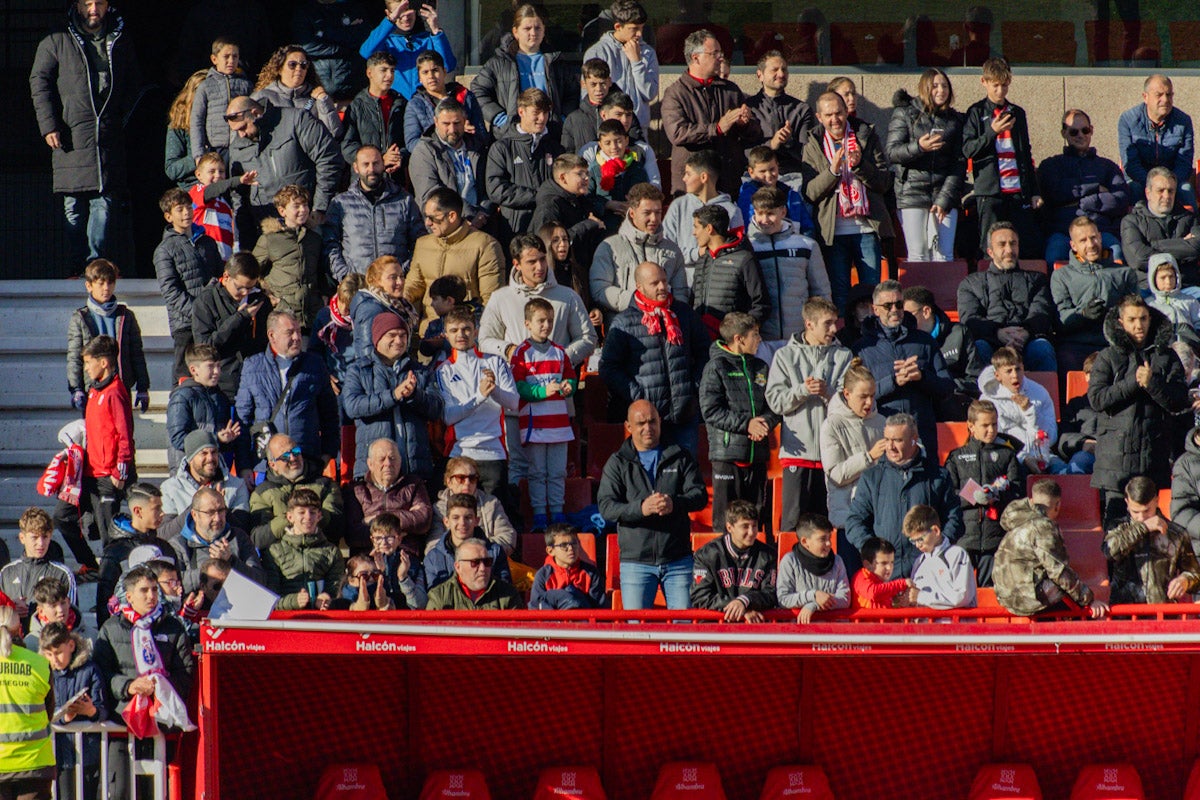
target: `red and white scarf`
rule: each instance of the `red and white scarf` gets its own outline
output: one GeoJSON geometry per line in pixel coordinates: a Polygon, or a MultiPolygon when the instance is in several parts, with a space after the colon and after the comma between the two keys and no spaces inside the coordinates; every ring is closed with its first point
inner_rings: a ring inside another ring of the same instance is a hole
{"type": "Polygon", "coordinates": [[[673,297],[669,295],[664,301],[655,301],[645,297],[638,289],[634,296],[637,307],[643,314],[641,321],[651,335],[658,335],[665,330],[667,342],[674,345],[683,345],[683,334],[677,317],[671,308],[673,297]]]}
{"type": "Polygon", "coordinates": [[[329,307],[331,314],[331,321],[319,330],[317,336],[326,346],[332,355],[338,355],[337,334],[342,330],[349,330],[353,327],[351,319],[340,312],[337,295],[330,299],[329,307]]]}
{"type": "MultiPolygon", "coordinates": [[[[843,143],[844,152],[840,169],[840,181],[838,189],[838,215],[844,218],[863,217],[870,217],[870,206],[866,188],[860,179],[854,174],[850,165],[850,155],[861,151],[854,132],[847,127],[843,143]]],[[[832,166],[835,159],[835,143],[831,135],[826,131],[823,138],[823,151],[832,166]]]]}
{"type": "Polygon", "coordinates": [[[121,605],[118,610],[124,618],[129,621],[132,627],[131,638],[132,650],[139,677],[154,674],[166,674],[151,628],[164,612],[161,601],[148,614],[140,615],[127,603],[121,605]]]}

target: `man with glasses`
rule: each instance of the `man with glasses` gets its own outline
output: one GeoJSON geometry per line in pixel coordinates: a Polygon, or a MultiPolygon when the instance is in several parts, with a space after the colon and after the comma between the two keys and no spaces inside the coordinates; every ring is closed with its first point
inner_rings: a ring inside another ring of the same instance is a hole
{"type": "Polygon", "coordinates": [[[477,463],[472,458],[460,456],[448,459],[444,474],[445,488],[440,492],[434,506],[431,526],[425,549],[427,554],[447,531],[443,521],[447,514],[447,503],[452,494],[466,494],[474,496],[477,503],[476,513],[477,523],[487,540],[500,546],[506,554],[512,554],[518,542],[517,533],[499,499],[479,488],[479,472],[477,463]]]}
{"type": "Polygon", "coordinates": [[[865,320],[862,327],[862,336],[852,349],[877,379],[876,398],[879,412],[885,416],[902,413],[915,415],[926,456],[936,460],[937,446],[935,409],[940,399],[954,394],[955,385],[934,339],[919,329],[913,316],[904,311],[902,287],[898,281],[885,281],[876,287],[872,295],[873,315],[865,320]]]}
{"type": "Polygon", "coordinates": [[[169,540],[182,581],[185,595],[201,589],[205,564],[211,559],[219,559],[229,563],[232,569],[260,585],[266,582],[258,551],[245,531],[229,523],[229,511],[224,497],[219,490],[205,487],[198,490],[193,497],[190,510],[181,532],[169,540]]]}
{"type": "Polygon", "coordinates": [[[318,527],[332,543],[340,541],[343,531],[342,495],[335,483],[322,475],[319,466],[306,460],[294,439],[285,434],[275,434],[268,442],[268,470],[264,480],[255,490],[250,499],[251,536],[254,544],[263,552],[282,536],[288,525],[287,512],[289,498],[298,490],[305,489],[318,496],[323,512],[318,527]]]}
{"type": "Polygon", "coordinates": [[[419,553],[422,547],[421,542],[429,531],[433,510],[424,482],[419,477],[403,474],[401,456],[398,446],[392,439],[378,438],[370,444],[366,461],[367,473],[343,489],[343,499],[346,521],[346,543],[352,555],[370,552],[374,536],[369,529],[375,518],[384,513],[395,515],[406,538],[416,538],[414,545],[419,553]]]}
{"type": "Polygon", "coordinates": [[[757,143],[763,136],[742,92],[734,83],[719,77],[719,67],[723,55],[721,46],[711,31],[701,30],[689,35],[684,44],[684,56],[689,70],[663,93],[661,112],[663,129],[672,146],[670,158],[672,165],[671,186],[678,191],[683,185],[683,170],[686,159],[693,152],[709,149],[719,152],[723,164],[718,185],[719,190],[736,196],[746,164],[745,149],[757,143]]]}
{"type": "Polygon", "coordinates": [[[175,474],[161,484],[164,521],[160,527],[163,538],[169,538],[182,530],[195,493],[202,488],[211,488],[221,493],[228,509],[231,523],[236,527],[244,529],[249,525],[249,489],[241,478],[230,474],[221,458],[219,441],[213,432],[199,429],[188,434],[184,441],[184,458],[175,474]]]}
{"type": "Polygon", "coordinates": [[[494,558],[488,555],[487,543],[477,539],[468,539],[457,547],[454,554],[454,577],[443,582],[429,592],[426,610],[508,610],[526,608],[520,593],[509,582],[493,577],[494,558]]]}

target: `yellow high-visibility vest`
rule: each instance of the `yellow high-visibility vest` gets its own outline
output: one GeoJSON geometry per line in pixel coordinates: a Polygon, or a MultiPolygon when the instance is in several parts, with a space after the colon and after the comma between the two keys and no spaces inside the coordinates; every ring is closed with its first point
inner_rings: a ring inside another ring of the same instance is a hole
{"type": "Polygon", "coordinates": [[[23,772],[54,766],[55,759],[46,703],[46,699],[52,685],[49,664],[45,658],[20,646],[14,646],[10,658],[0,660],[0,772],[23,772]]]}

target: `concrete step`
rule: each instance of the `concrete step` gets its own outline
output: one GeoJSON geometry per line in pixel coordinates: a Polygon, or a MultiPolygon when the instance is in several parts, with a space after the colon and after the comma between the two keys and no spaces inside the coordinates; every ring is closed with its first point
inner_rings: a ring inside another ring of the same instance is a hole
{"type": "MultiPolygon", "coordinates": [[[[77,417],[73,409],[49,413],[30,411],[15,415],[0,412],[0,462],[5,461],[10,450],[36,450],[49,456],[62,448],[56,436],[63,426],[77,417]]],[[[165,411],[143,415],[135,413],[134,438],[139,458],[142,450],[166,449],[168,440],[165,411]]]]}
{"type": "MultiPolygon", "coordinates": [[[[69,399],[64,392],[51,394],[32,392],[21,392],[0,396],[0,415],[7,413],[14,414],[21,412],[57,412],[69,399]]],[[[155,389],[150,392],[150,413],[165,413],[169,401],[170,391],[165,389],[161,390],[155,389]]]]}
{"type": "MultiPolygon", "coordinates": [[[[55,405],[68,403],[65,349],[65,343],[59,340],[44,343],[6,337],[0,340],[0,374],[10,378],[0,382],[0,408],[9,405],[11,396],[37,394],[59,397],[55,405]]],[[[173,350],[157,347],[147,352],[147,365],[151,385],[154,389],[168,390],[175,384],[173,372],[173,350]]],[[[153,337],[159,345],[163,340],[170,342],[169,337],[153,337]]]]}
{"type": "MultiPolygon", "coordinates": [[[[39,448],[22,449],[14,448],[2,450],[3,472],[0,472],[0,480],[8,475],[8,469],[36,469],[41,474],[56,450],[46,451],[39,448]]],[[[167,468],[167,448],[137,448],[135,458],[140,477],[146,477],[148,473],[159,472],[165,477],[167,468]]]]}
{"type": "MultiPolygon", "coordinates": [[[[0,315],[0,337],[11,336],[50,340],[64,344],[68,321],[72,312],[86,302],[86,291],[82,281],[10,281],[0,288],[0,307],[6,312],[0,315]]],[[[118,298],[134,312],[144,336],[169,334],[165,303],[154,280],[123,280],[118,283],[118,298]]]]}

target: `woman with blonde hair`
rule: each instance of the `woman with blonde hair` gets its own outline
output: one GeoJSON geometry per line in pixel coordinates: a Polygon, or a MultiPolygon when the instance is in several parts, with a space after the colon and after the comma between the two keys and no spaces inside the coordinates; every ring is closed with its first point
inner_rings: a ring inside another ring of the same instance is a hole
{"type": "Polygon", "coordinates": [[[186,190],[196,183],[196,175],[197,163],[191,152],[190,123],[192,104],[197,90],[207,74],[207,70],[203,69],[195,72],[190,76],[174,100],[168,112],[168,126],[166,134],[165,159],[165,173],[178,187],[186,190]]]}
{"type": "Polygon", "coordinates": [[[260,72],[251,98],[261,103],[282,108],[298,108],[308,111],[321,121],[335,139],[341,137],[342,123],[333,100],[324,89],[306,51],[298,45],[287,45],[276,49],[260,72]]]}
{"type": "MultiPolygon", "coordinates": [[[[352,300],[349,310],[354,336],[354,358],[370,359],[374,345],[372,341],[372,325],[376,316],[383,311],[390,311],[399,315],[410,333],[416,330],[420,318],[415,308],[404,296],[404,270],[402,262],[394,256],[382,256],[372,261],[368,267],[365,278],[366,287],[359,290],[352,300]]],[[[409,342],[415,346],[416,341],[409,342]]]]}

